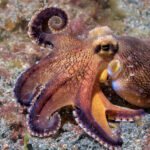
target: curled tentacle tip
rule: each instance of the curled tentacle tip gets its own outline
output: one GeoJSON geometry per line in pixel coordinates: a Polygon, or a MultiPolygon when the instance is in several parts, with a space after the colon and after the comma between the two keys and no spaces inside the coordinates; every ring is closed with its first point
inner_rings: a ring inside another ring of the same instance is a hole
{"type": "Polygon", "coordinates": [[[35,120],[31,119],[31,117],[29,114],[27,117],[27,122],[26,122],[27,124],[28,132],[33,136],[42,138],[51,136],[57,133],[61,126],[61,118],[59,114],[57,113],[56,112],[53,116],[55,120],[52,121],[52,124],[51,122],[47,124],[51,126],[44,125],[44,127],[39,126],[38,124],[42,123],[40,121],[39,119],[34,125],[35,120]]]}
{"type": "Polygon", "coordinates": [[[53,45],[53,32],[57,32],[56,33],[65,29],[68,24],[68,17],[67,15],[62,9],[54,7],[45,7],[36,12],[34,16],[31,19],[28,25],[28,33],[29,37],[33,39],[37,44],[42,45],[53,45]]]}

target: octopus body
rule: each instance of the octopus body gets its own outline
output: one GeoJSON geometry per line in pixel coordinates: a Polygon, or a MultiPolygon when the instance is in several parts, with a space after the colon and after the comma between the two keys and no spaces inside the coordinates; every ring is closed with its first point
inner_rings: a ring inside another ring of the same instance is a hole
{"type": "Polygon", "coordinates": [[[59,129],[61,125],[61,118],[59,114],[60,109],[65,106],[72,106],[73,110],[73,115],[78,125],[90,136],[109,149],[113,149],[115,147],[120,147],[123,143],[121,138],[117,133],[112,132],[107,121],[107,116],[112,116],[110,117],[117,121],[132,121],[144,114],[144,110],[134,110],[117,106],[110,103],[101,90],[99,86],[99,77],[100,75],[117,53],[120,48],[119,47],[123,48],[124,40],[120,37],[116,37],[108,27],[96,27],[90,31],[86,39],[82,39],[66,33],[68,18],[65,12],[59,8],[51,7],[49,8],[45,8],[37,12],[32,18],[29,24],[29,28],[28,35],[37,43],[48,48],[52,47],[52,52],[47,56],[21,74],[17,81],[14,92],[18,102],[23,106],[29,108],[29,114],[27,118],[29,132],[34,136],[41,137],[47,137],[56,133],[59,129]]]}
{"type": "Polygon", "coordinates": [[[113,88],[117,93],[119,95],[130,103],[137,106],[144,108],[150,108],[150,39],[139,39],[132,37],[123,37],[123,36],[118,40],[120,47],[118,52],[108,66],[108,74],[109,74],[112,81],[112,86],[113,88]]]}

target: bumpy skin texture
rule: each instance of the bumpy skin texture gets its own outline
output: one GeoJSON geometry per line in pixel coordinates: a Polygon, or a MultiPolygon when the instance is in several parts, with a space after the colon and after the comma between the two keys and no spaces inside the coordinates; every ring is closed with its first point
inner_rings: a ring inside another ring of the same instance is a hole
{"type": "Polygon", "coordinates": [[[143,110],[133,110],[116,106],[110,103],[104,95],[99,87],[99,76],[103,70],[107,67],[107,64],[111,61],[118,50],[118,43],[115,36],[113,35],[111,30],[107,27],[97,27],[90,31],[88,37],[85,39],[80,39],[67,34],[66,30],[63,30],[66,26],[68,22],[66,13],[61,9],[50,7],[52,8],[45,8],[37,12],[32,18],[29,24],[29,36],[40,45],[47,46],[51,46],[53,49],[51,53],[46,57],[42,59],[39,63],[34,65],[30,68],[21,74],[17,81],[14,91],[17,99],[20,104],[29,108],[28,123],[28,129],[32,135],[40,137],[46,137],[55,134],[60,127],[61,122],[59,112],[58,114],[59,109],[65,106],[71,105],[74,109],[73,113],[76,121],[83,130],[101,144],[110,149],[121,146],[122,144],[122,140],[119,135],[112,132],[108,124],[106,116],[111,116],[112,119],[119,121],[132,121],[143,114],[143,110]],[[50,30],[48,27],[49,24],[50,30]],[[55,32],[60,31],[62,32],[55,32]]]}
{"type": "MultiPolygon", "coordinates": [[[[139,39],[132,37],[120,37],[118,41],[119,45],[119,50],[117,54],[115,56],[111,63],[116,61],[117,60],[119,61],[120,65],[120,69],[117,70],[121,72],[119,73],[115,77],[115,73],[110,75],[112,78],[112,84],[113,88],[118,94],[119,95],[130,103],[143,108],[150,108],[150,40],[148,39],[139,39]]],[[[112,67],[108,68],[111,69],[111,68],[112,67]]]]}

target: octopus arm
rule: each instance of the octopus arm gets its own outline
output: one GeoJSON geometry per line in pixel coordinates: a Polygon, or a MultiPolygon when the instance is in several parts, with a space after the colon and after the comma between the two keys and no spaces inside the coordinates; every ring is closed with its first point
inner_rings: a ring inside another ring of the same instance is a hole
{"type": "Polygon", "coordinates": [[[105,145],[105,147],[109,147],[113,148],[114,147],[121,146],[122,144],[122,139],[117,135],[112,132],[108,124],[106,117],[106,111],[105,102],[101,101],[101,99],[94,98],[96,93],[96,91],[95,89],[99,89],[98,84],[98,80],[96,76],[98,68],[94,68],[96,67],[96,65],[92,65],[92,63],[90,63],[90,69],[86,73],[85,79],[82,82],[78,91],[78,93],[75,100],[75,105],[76,107],[74,113],[73,113],[76,121],[79,125],[88,135],[92,137],[101,144],[105,145]]]}
{"type": "Polygon", "coordinates": [[[85,79],[82,82],[75,100],[75,106],[77,106],[75,109],[74,113],[75,119],[79,125],[88,135],[92,137],[101,144],[102,144],[106,147],[111,149],[115,147],[120,147],[122,144],[122,140],[119,135],[112,132],[107,121],[107,117],[108,115],[116,119],[116,120],[119,119],[119,121],[123,120],[123,121],[127,120],[132,121],[136,118],[144,114],[144,110],[134,110],[121,107],[111,104],[107,98],[106,98],[101,90],[99,90],[98,79],[96,76],[97,72],[94,71],[99,69],[97,69],[93,67],[91,62],[91,68],[86,73],[85,79]]]}
{"type": "Polygon", "coordinates": [[[76,116],[76,121],[79,125],[88,135],[92,137],[101,144],[108,148],[118,147],[122,145],[122,139],[117,135],[112,132],[108,124],[106,117],[106,109],[104,105],[101,101],[94,98],[92,100],[87,96],[89,92],[88,90],[87,93],[78,96],[78,100],[80,101],[80,104],[76,105],[79,106],[75,109],[74,114],[75,118],[76,116]]]}
{"type": "Polygon", "coordinates": [[[55,75],[56,67],[57,65],[61,65],[58,63],[62,63],[61,61],[62,57],[66,57],[62,55],[60,56],[59,57],[59,62],[58,60],[58,56],[55,55],[55,51],[53,52],[44,58],[37,64],[33,65],[32,67],[28,69],[20,75],[17,81],[14,89],[14,93],[18,101],[21,105],[30,106],[32,100],[35,95],[37,95],[49,80],[55,75]]]}
{"type": "Polygon", "coordinates": [[[43,90],[42,90],[40,95],[39,96],[35,98],[34,103],[30,108],[30,110],[28,118],[28,128],[30,132],[33,136],[44,137],[46,137],[55,134],[60,127],[61,123],[60,117],[57,111],[61,108],[68,105],[73,105],[72,101],[73,93],[71,93],[67,90],[67,79],[64,79],[61,74],[60,76],[57,77],[53,79],[48,82],[43,90]]]}
{"type": "Polygon", "coordinates": [[[135,120],[140,118],[141,116],[145,114],[144,110],[142,109],[135,110],[127,108],[114,105],[108,101],[108,100],[102,92],[103,91],[101,91],[97,93],[96,97],[97,101],[99,100],[104,103],[102,104],[105,106],[105,110],[106,114],[110,120],[121,121],[135,121],[135,120]]]}

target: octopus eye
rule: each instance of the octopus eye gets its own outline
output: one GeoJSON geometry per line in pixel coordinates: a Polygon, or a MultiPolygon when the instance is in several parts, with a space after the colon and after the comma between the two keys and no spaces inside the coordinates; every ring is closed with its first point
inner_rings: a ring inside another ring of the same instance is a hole
{"type": "Polygon", "coordinates": [[[118,50],[118,45],[109,44],[105,44],[101,45],[100,44],[96,46],[94,50],[96,54],[97,53],[104,55],[108,55],[115,54],[118,50]]]}
{"type": "Polygon", "coordinates": [[[108,44],[106,45],[97,45],[95,49],[95,53],[99,53],[100,51],[107,52],[110,50],[110,45],[108,44]]]}
{"type": "Polygon", "coordinates": [[[106,45],[97,45],[95,49],[95,53],[100,53],[98,52],[102,53],[101,52],[103,53],[104,52],[108,53],[106,52],[109,52],[110,48],[110,45],[108,44],[106,45]]]}
{"type": "Polygon", "coordinates": [[[98,52],[105,53],[116,53],[118,49],[118,47],[119,46],[110,44],[100,45],[100,44],[96,46],[94,51],[96,52],[94,53],[100,53],[98,52]]]}
{"type": "Polygon", "coordinates": [[[110,45],[108,44],[106,45],[102,45],[101,48],[102,50],[107,52],[108,51],[110,50],[110,45]]]}
{"type": "Polygon", "coordinates": [[[98,52],[103,51],[108,52],[110,49],[110,45],[108,44],[106,45],[97,45],[95,49],[95,53],[100,53],[98,52]]]}

